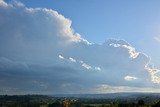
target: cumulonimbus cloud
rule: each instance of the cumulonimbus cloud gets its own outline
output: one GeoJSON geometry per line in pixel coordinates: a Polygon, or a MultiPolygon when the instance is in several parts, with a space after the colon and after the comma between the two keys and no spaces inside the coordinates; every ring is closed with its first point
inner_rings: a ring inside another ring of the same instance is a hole
{"type": "MultiPolygon", "coordinates": [[[[110,39],[106,40],[103,44],[93,44],[89,42],[83,38],[71,28],[71,21],[52,9],[40,8],[27,8],[24,4],[17,2],[7,3],[1,0],[0,3],[0,49],[0,86],[2,91],[0,93],[17,93],[15,94],[25,93],[79,93],[83,91],[84,93],[88,93],[87,89],[92,92],[91,86],[92,87],[102,86],[103,83],[105,86],[122,87],[131,87],[127,89],[131,89],[133,87],[137,89],[141,86],[141,89],[150,89],[150,87],[159,87],[160,80],[159,71],[150,65],[150,58],[143,53],[135,51],[137,50],[124,40],[110,39]],[[17,83],[21,84],[20,87],[17,83]]],[[[105,87],[99,87],[101,91],[105,87]]],[[[106,93],[106,87],[104,91],[106,93]]],[[[92,90],[95,92],[95,89],[92,90]]]]}

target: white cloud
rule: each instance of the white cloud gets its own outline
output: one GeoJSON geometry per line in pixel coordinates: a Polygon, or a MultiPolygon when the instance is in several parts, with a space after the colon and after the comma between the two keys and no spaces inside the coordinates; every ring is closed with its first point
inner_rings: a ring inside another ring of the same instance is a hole
{"type": "Polygon", "coordinates": [[[126,48],[129,50],[130,58],[135,58],[140,54],[134,50],[136,49],[130,46],[124,45],[122,46],[126,48]]]}
{"type": "Polygon", "coordinates": [[[138,77],[130,76],[125,76],[124,79],[128,81],[136,80],[137,78],[138,77]]]}
{"type": "Polygon", "coordinates": [[[63,59],[65,58],[61,55],[59,55],[60,60],[61,59],[63,59]]]}
{"type": "Polygon", "coordinates": [[[146,66],[145,69],[149,72],[151,77],[150,77],[152,82],[158,84],[160,84],[160,70],[153,67],[146,66]]]}
{"type": "MultiPolygon", "coordinates": [[[[66,60],[76,63],[77,61],[80,62],[76,64],[80,66],[81,66],[87,69],[99,71],[101,71],[101,68],[100,67],[96,67],[95,65],[95,67],[88,64],[84,63],[85,62],[81,60],[77,60],[74,58],[70,57],[67,59],[66,60]]],[[[59,59],[65,59],[64,56],[60,55],[59,54],[59,59]]],[[[67,64],[69,62],[66,61],[65,63],[67,64]]]]}
{"type": "Polygon", "coordinates": [[[76,61],[74,58],[70,57],[69,58],[70,61],[75,63],[76,61]]]}
{"type": "Polygon", "coordinates": [[[7,3],[4,2],[4,0],[0,0],[0,6],[4,6],[4,7],[8,6],[7,3]]]}
{"type": "Polygon", "coordinates": [[[101,71],[101,68],[99,67],[95,67],[95,70],[101,71]]]}
{"type": "Polygon", "coordinates": [[[112,43],[108,45],[115,47],[120,47],[122,45],[118,44],[116,44],[112,43]]]}
{"type": "Polygon", "coordinates": [[[89,70],[89,69],[93,68],[91,66],[85,63],[83,63],[82,66],[83,67],[89,70]]]}
{"type": "Polygon", "coordinates": [[[136,58],[139,54],[139,52],[136,52],[134,47],[133,49],[133,47],[129,45],[123,45],[125,44],[120,45],[122,44],[111,43],[110,46],[112,46],[118,48],[120,47],[125,48],[128,50],[130,57],[131,58],[136,58]]]}

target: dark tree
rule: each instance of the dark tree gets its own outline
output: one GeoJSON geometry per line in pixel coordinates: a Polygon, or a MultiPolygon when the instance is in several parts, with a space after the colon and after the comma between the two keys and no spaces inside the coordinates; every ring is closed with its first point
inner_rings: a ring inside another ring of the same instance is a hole
{"type": "Polygon", "coordinates": [[[138,105],[142,105],[141,106],[145,104],[143,100],[139,100],[138,103],[138,105]]]}
{"type": "Polygon", "coordinates": [[[158,102],[151,107],[160,107],[160,101],[158,102]]]}

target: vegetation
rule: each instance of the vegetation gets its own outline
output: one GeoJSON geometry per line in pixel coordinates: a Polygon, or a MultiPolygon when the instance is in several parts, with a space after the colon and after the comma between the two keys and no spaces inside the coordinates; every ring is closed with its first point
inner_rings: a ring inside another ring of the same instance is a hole
{"type": "Polygon", "coordinates": [[[5,95],[1,95],[0,98],[0,107],[160,107],[160,101],[157,101],[160,100],[158,96],[157,100],[155,100],[153,102],[152,95],[151,97],[147,97],[147,100],[146,99],[146,97],[137,97],[133,99],[127,98],[110,98],[112,99],[106,98],[86,98],[68,97],[58,97],[39,95],[15,95],[11,96],[5,95]],[[146,100],[148,102],[145,102],[146,100]]]}

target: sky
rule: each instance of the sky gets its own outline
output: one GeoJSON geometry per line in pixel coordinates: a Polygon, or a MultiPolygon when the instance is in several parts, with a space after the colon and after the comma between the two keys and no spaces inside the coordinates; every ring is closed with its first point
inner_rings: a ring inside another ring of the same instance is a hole
{"type": "Polygon", "coordinates": [[[120,0],[122,1],[114,0],[70,0],[66,1],[58,0],[5,0],[7,1],[0,0],[0,79],[0,94],[70,94],[93,93],[103,93],[126,92],[160,92],[160,64],[159,60],[160,50],[160,25],[159,21],[160,17],[160,0],[149,1],[151,0],[120,0]]]}
{"type": "Polygon", "coordinates": [[[160,30],[159,32],[160,27],[159,23],[160,15],[160,6],[159,8],[160,1],[158,0],[152,0],[154,1],[148,0],[133,0],[135,1],[129,0],[124,0],[120,1],[114,0],[79,0],[81,1],[75,0],[71,0],[67,1],[57,0],[18,0],[20,1],[26,5],[28,7],[38,8],[37,7],[43,8],[47,8],[52,9],[58,12],[68,18],[72,21],[72,26],[76,32],[80,33],[82,37],[86,39],[91,42],[100,44],[104,42],[105,40],[109,38],[124,39],[130,43],[134,46],[140,51],[144,52],[150,56],[152,56],[152,59],[155,64],[155,65],[159,67],[159,60],[160,60],[159,56],[160,48],[154,48],[158,46],[160,46],[159,40],[155,39],[156,38],[160,38],[160,30]]]}

